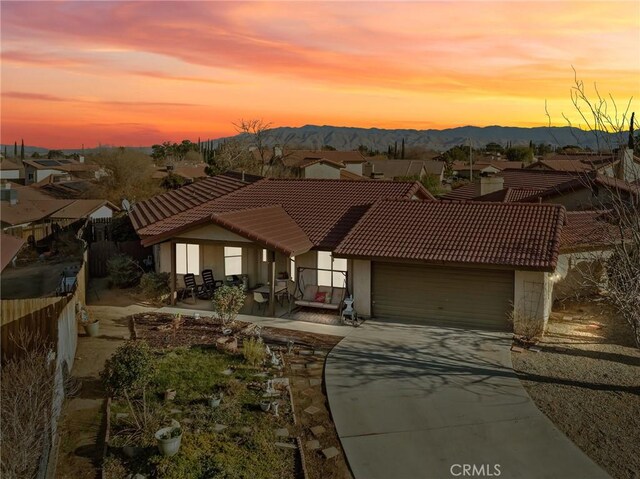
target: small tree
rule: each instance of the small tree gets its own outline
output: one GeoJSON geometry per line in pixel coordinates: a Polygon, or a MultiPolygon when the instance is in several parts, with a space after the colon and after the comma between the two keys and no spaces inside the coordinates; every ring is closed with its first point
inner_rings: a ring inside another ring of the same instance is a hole
{"type": "Polygon", "coordinates": [[[130,256],[122,254],[118,254],[109,259],[107,263],[107,267],[110,284],[118,288],[127,288],[138,284],[142,275],[144,272],[142,269],[130,256]]]}
{"type": "Polygon", "coordinates": [[[245,294],[242,287],[233,287],[225,285],[218,288],[214,294],[213,303],[216,315],[221,321],[224,326],[234,321],[242,307],[245,300],[245,294]]]}
{"type": "Polygon", "coordinates": [[[152,353],[146,342],[142,341],[129,341],[117,349],[113,356],[106,361],[104,370],[100,373],[108,394],[112,397],[124,397],[128,404],[133,418],[137,426],[141,429],[146,419],[146,403],[145,392],[147,386],[155,374],[155,368],[152,353]],[[143,412],[142,418],[139,417],[132,401],[138,394],[142,394],[143,412]]]}

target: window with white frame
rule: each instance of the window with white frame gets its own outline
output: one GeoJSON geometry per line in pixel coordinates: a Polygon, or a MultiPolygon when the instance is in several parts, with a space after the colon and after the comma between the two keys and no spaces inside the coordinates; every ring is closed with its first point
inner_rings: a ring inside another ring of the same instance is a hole
{"type": "Polygon", "coordinates": [[[176,243],[176,272],[179,274],[183,274],[192,273],[196,275],[200,275],[200,246],[197,244],[176,243]]]}
{"type": "Polygon", "coordinates": [[[224,247],[224,259],[225,275],[238,275],[242,274],[242,247],[224,247]]]}
{"type": "Polygon", "coordinates": [[[338,258],[333,258],[330,252],[319,251],[317,256],[318,280],[318,286],[326,286],[345,287],[345,280],[346,276],[342,273],[347,271],[347,263],[346,259],[338,258]]]}
{"type": "Polygon", "coordinates": [[[291,281],[296,281],[296,267],[295,256],[291,256],[290,259],[290,274],[289,274],[291,281]]]}

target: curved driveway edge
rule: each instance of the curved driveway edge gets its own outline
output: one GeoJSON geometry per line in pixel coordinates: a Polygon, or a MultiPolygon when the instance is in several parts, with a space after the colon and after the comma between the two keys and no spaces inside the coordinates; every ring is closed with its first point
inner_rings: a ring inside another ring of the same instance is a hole
{"type": "Polygon", "coordinates": [[[330,408],[343,448],[356,479],[398,479],[470,477],[480,477],[574,479],[606,478],[610,477],[554,426],[550,420],[535,406],[512,369],[509,349],[511,336],[505,333],[388,322],[368,321],[337,344],[326,359],[325,380],[330,408]]]}

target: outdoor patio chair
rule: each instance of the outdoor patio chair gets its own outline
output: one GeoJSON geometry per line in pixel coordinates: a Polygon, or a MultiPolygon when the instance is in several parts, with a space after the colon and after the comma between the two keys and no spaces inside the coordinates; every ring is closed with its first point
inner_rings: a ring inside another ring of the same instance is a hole
{"type": "Polygon", "coordinates": [[[215,280],[212,269],[206,269],[202,271],[202,278],[204,286],[208,291],[211,296],[212,296],[216,289],[223,285],[223,281],[219,280],[215,280]]]}
{"type": "Polygon", "coordinates": [[[185,286],[184,290],[182,292],[181,300],[183,300],[187,294],[191,295],[195,303],[197,298],[206,299],[208,298],[208,291],[204,285],[198,285],[196,282],[195,275],[192,273],[186,273],[183,278],[185,286]]]}
{"type": "Polygon", "coordinates": [[[269,299],[264,297],[262,293],[253,291],[253,299],[252,312],[253,314],[253,309],[256,304],[258,305],[258,311],[260,311],[261,306],[265,311],[267,303],[268,305],[269,299]]]}

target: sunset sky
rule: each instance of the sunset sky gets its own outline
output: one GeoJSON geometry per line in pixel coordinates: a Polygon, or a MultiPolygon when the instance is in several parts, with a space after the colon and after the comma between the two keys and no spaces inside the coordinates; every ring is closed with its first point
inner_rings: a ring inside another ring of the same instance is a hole
{"type": "Polygon", "coordinates": [[[213,138],[234,134],[233,121],[258,117],[277,126],[327,125],[390,128],[446,128],[465,125],[546,126],[545,99],[554,123],[563,125],[562,112],[575,117],[569,99],[574,67],[592,93],[594,81],[603,95],[612,94],[622,108],[633,95],[633,108],[640,115],[640,2],[529,1],[493,2],[482,1],[400,2],[93,2],[13,2],[1,1],[1,142],[12,144],[24,137],[25,144],[53,148],[95,147],[99,144],[124,145],[149,145],[166,140],[213,138]]]}

